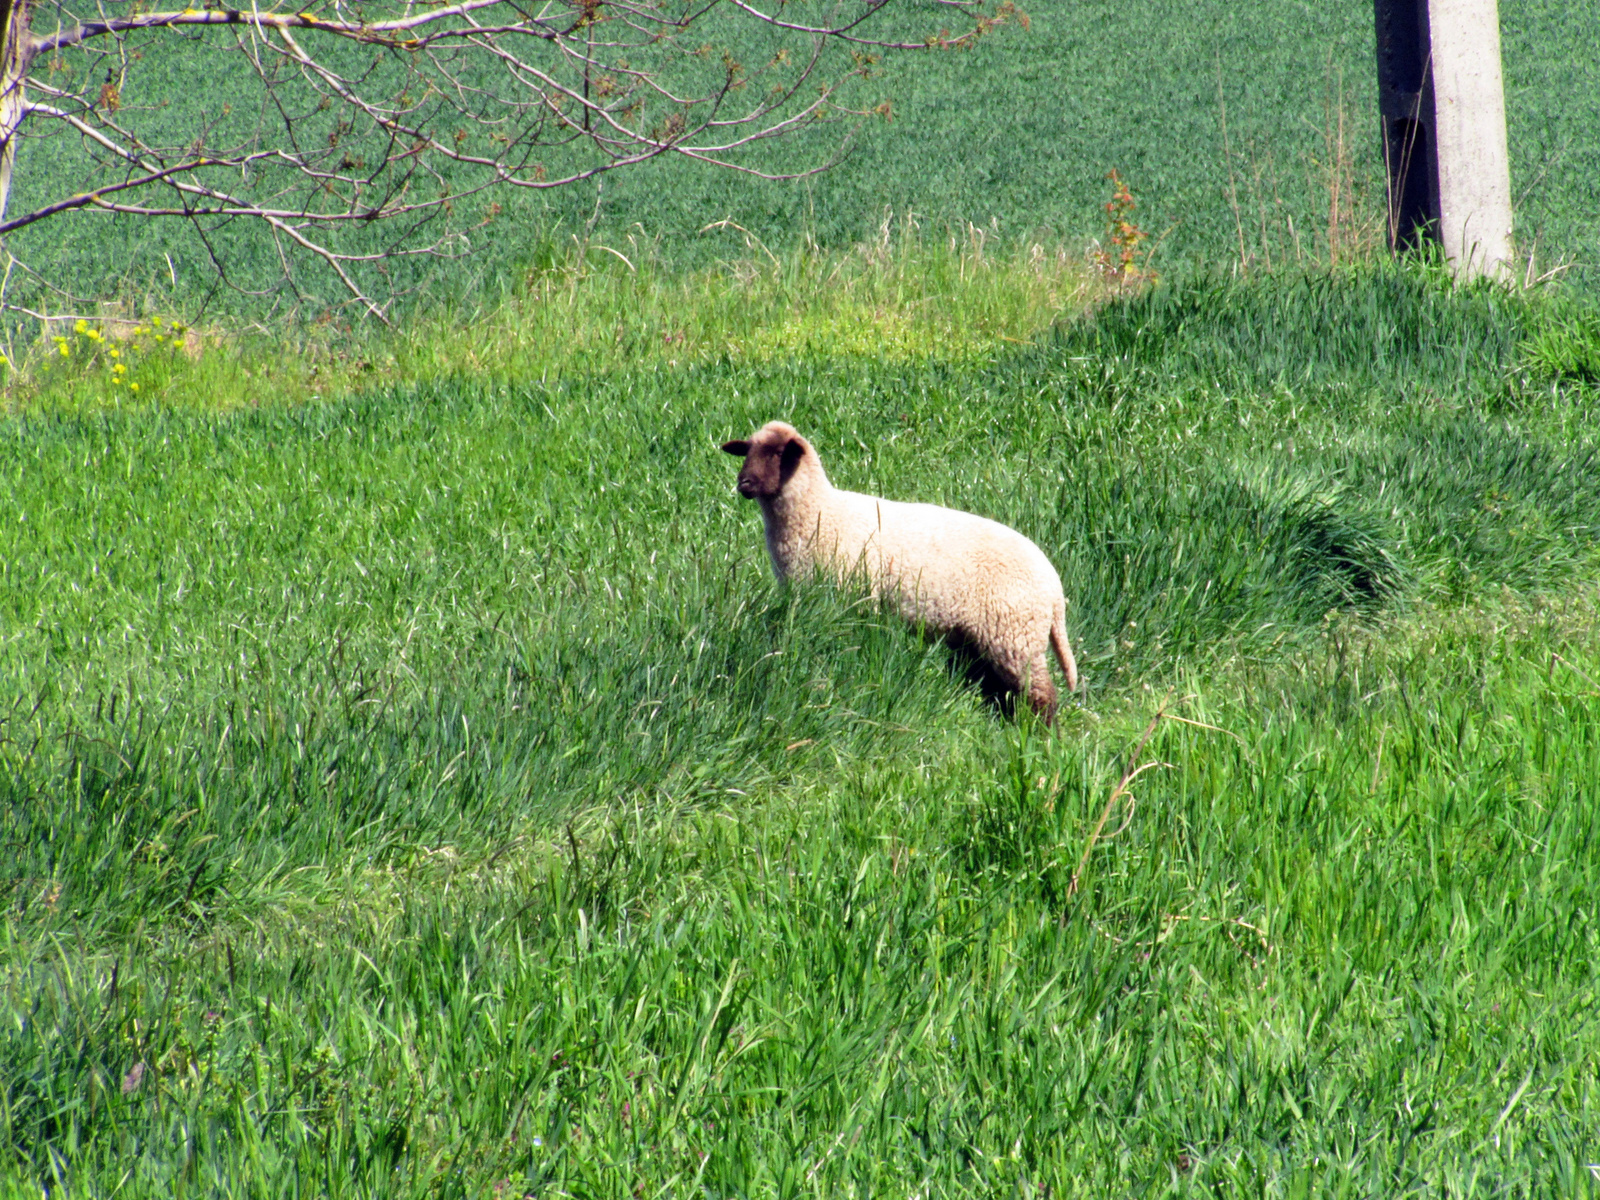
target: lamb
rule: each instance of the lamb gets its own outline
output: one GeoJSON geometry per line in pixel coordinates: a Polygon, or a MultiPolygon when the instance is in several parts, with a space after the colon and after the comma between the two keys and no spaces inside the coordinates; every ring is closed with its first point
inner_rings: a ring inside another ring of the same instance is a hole
{"type": "Polygon", "coordinates": [[[769,554],[778,580],[806,580],[819,570],[841,581],[862,570],[875,598],[888,598],[908,622],[977,655],[1005,691],[1022,693],[1048,724],[1054,720],[1058,695],[1048,667],[1047,644],[1054,650],[1071,692],[1079,689],[1078,671],[1064,628],[1065,605],[1060,577],[1044,553],[1024,535],[991,519],[935,505],[892,501],[833,488],[812,445],[789,424],[773,420],[748,439],[725,442],[723,451],[745,459],[736,483],[739,494],[760,504],[769,554]]]}

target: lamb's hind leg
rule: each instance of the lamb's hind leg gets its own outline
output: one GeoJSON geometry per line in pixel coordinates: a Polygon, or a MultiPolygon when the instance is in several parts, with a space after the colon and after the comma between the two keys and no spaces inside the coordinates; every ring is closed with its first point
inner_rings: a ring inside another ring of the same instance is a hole
{"type": "Polygon", "coordinates": [[[1026,671],[1025,683],[1029,704],[1048,726],[1053,724],[1058,704],[1058,691],[1050,673],[1046,652],[1042,648],[1035,656],[1026,671]]]}

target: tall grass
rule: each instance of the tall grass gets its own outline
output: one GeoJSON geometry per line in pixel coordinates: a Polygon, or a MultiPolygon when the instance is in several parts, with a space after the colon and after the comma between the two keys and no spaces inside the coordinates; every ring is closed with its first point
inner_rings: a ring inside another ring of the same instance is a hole
{"type": "Polygon", "coordinates": [[[789,352],[673,356],[645,338],[601,369],[456,371],[313,405],[31,413],[0,426],[7,520],[0,524],[0,834],[7,919],[0,949],[0,1171],[15,1185],[71,1194],[433,1195],[1586,1194],[1596,1127],[1595,929],[1588,913],[1596,847],[1595,424],[1582,387],[1525,376],[1518,348],[1545,317],[1503,296],[1383,272],[1207,285],[1117,301],[1028,345],[859,355],[802,340],[789,352]],[[839,484],[983,511],[1023,528],[1061,566],[1090,692],[1053,734],[990,709],[949,659],[845,590],[780,591],[718,441],[781,414],[811,433],[839,484]],[[1072,877],[1117,778],[1149,763],[1093,848],[1076,892],[1072,877]],[[1167,696],[1171,713],[1137,762],[1128,747],[1167,696]]]}
{"type": "Polygon", "coordinates": [[[775,254],[746,231],[729,228],[729,258],[699,272],[674,271],[661,260],[658,244],[631,236],[615,245],[587,239],[541,243],[499,293],[465,305],[441,305],[392,330],[311,329],[295,339],[278,330],[228,334],[215,329],[188,331],[187,349],[149,344],[151,312],[140,327],[118,306],[93,323],[49,323],[32,346],[13,347],[7,394],[13,412],[172,409],[212,411],[325,398],[396,382],[412,383],[460,376],[512,380],[653,364],[663,369],[722,360],[761,362],[798,356],[965,360],[1028,341],[1065,316],[1078,316],[1117,292],[1116,281],[1094,268],[1087,253],[1041,241],[1002,242],[992,231],[973,226],[933,238],[909,215],[884,219],[873,238],[840,253],[808,245],[775,254]],[[132,328],[144,330],[147,354],[129,349],[132,328]]]}

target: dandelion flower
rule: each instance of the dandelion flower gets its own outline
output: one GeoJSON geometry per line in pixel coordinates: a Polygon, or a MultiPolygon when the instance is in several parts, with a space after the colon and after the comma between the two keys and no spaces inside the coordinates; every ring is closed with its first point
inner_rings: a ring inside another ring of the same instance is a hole
{"type": "Polygon", "coordinates": [[[128,384],[131,391],[138,391],[140,386],[137,382],[128,384]]]}
{"type": "Polygon", "coordinates": [[[109,350],[110,357],[114,359],[120,358],[120,350],[114,347],[109,350]]]}
{"type": "Polygon", "coordinates": [[[81,318],[75,321],[74,329],[76,333],[82,334],[87,332],[88,329],[87,322],[81,318]]]}
{"type": "Polygon", "coordinates": [[[58,346],[59,353],[61,357],[66,358],[70,356],[70,352],[68,346],[64,344],[58,346]]]}

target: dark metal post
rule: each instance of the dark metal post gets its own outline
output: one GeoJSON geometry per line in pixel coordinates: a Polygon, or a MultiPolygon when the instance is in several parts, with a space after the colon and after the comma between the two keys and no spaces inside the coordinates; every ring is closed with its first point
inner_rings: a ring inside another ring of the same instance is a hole
{"type": "Polygon", "coordinates": [[[1374,0],[1380,109],[1388,184],[1389,241],[1396,250],[1419,244],[1425,238],[1437,239],[1440,215],[1437,125],[1432,77],[1428,0],[1374,0]]]}

